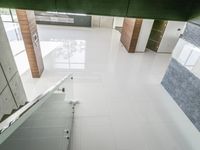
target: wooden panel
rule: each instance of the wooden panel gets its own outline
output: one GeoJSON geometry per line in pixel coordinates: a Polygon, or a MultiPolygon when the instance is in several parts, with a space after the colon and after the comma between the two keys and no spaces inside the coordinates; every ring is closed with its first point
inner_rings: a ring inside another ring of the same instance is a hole
{"type": "Polygon", "coordinates": [[[135,23],[135,19],[125,18],[123,24],[122,32],[121,35],[121,39],[120,39],[122,43],[127,50],[131,49],[130,48],[131,39],[135,23]]]}
{"type": "Polygon", "coordinates": [[[32,11],[21,10],[17,10],[16,12],[18,17],[19,22],[25,46],[29,62],[31,71],[34,78],[39,78],[41,75],[44,69],[44,67],[41,52],[39,40],[37,29],[34,12],[32,11]]]}
{"type": "Polygon", "coordinates": [[[129,53],[134,53],[136,48],[139,35],[142,24],[142,19],[131,19],[125,18],[124,21],[122,31],[121,37],[121,41],[122,43],[129,53]]]}
{"type": "Polygon", "coordinates": [[[133,31],[131,43],[129,51],[131,53],[135,52],[136,46],[137,46],[137,42],[139,37],[140,29],[141,31],[142,21],[144,20],[140,19],[136,19],[134,29],[133,31]]]}

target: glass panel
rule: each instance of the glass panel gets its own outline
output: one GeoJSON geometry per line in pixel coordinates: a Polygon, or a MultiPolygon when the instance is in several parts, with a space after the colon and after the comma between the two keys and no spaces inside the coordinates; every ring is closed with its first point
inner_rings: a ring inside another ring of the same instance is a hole
{"type": "MultiPolygon", "coordinates": [[[[36,110],[20,126],[0,145],[0,150],[10,150],[14,149],[25,150],[29,149],[30,150],[67,150],[70,138],[70,134],[72,126],[73,114],[73,105],[69,102],[72,100],[73,92],[72,82],[72,78],[69,76],[61,85],[57,85],[55,89],[54,88],[46,93],[38,103],[37,103],[30,109],[24,114],[26,114],[32,111],[33,107],[37,107],[38,104],[44,100],[44,103],[41,103],[36,110]],[[46,99],[45,101],[45,97],[49,97],[46,99]]],[[[18,120],[14,123],[17,124],[18,120]]],[[[9,128],[6,130],[9,130],[10,126],[9,128]]]]}

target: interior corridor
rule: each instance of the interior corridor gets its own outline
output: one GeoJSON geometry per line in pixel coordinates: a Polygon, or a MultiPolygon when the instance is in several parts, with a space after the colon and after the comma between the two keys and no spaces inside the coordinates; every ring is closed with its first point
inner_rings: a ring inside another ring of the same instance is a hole
{"type": "Polygon", "coordinates": [[[71,150],[200,150],[199,140],[200,136],[197,130],[174,101],[164,89],[160,83],[164,75],[170,59],[170,54],[161,54],[152,52],[128,54],[120,41],[120,34],[117,30],[93,28],[79,28],[56,26],[51,26],[39,25],[38,29],[42,52],[44,57],[45,71],[40,79],[32,79],[29,70],[21,76],[29,101],[44,91],[63,77],[71,72],[74,74],[74,85],[73,83],[74,100],[77,100],[81,103],[76,107],[71,150]],[[37,84],[40,89],[35,88],[37,84]]]}

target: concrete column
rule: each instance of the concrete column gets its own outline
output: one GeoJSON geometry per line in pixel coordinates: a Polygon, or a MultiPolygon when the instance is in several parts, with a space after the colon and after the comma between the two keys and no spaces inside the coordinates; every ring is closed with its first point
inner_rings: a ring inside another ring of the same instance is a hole
{"type": "Polygon", "coordinates": [[[44,69],[43,61],[41,51],[38,34],[37,29],[36,21],[35,18],[34,11],[26,10],[16,10],[17,15],[21,30],[26,50],[32,75],[33,78],[39,78],[41,75],[44,69]]]}
{"type": "Polygon", "coordinates": [[[19,75],[15,62],[6,33],[4,27],[3,23],[0,16],[0,122],[4,120],[11,115],[11,114],[22,106],[26,104],[27,100],[25,92],[19,75]]]}

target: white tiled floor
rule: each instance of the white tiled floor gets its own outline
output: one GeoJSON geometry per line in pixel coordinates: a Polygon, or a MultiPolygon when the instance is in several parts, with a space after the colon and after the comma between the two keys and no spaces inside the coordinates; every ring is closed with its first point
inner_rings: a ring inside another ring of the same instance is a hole
{"type": "Polygon", "coordinates": [[[74,72],[74,83],[73,87],[74,93],[74,99],[79,100],[80,104],[76,108],[74,129],[71,150],[200,150],[200,135],[199,133],[160,84],[171,56],[167,54],[155,54],[150,52],[142,53],[128,54],[120,43],[120,33],[114,30],[106,29],[74,28],[53,26],[38,26],[41,43],[43,53],[48,54],[44,59],[45,67],[45,71],[41,79],[30,80],[30,73],[28,72],[21,77],[23,81],[29,98],[35,97],[30,91],[30,87],[38,83],[37,89],[36,86],[34,94],[38,94],[61,78],[69,72],[74,72]]]}

